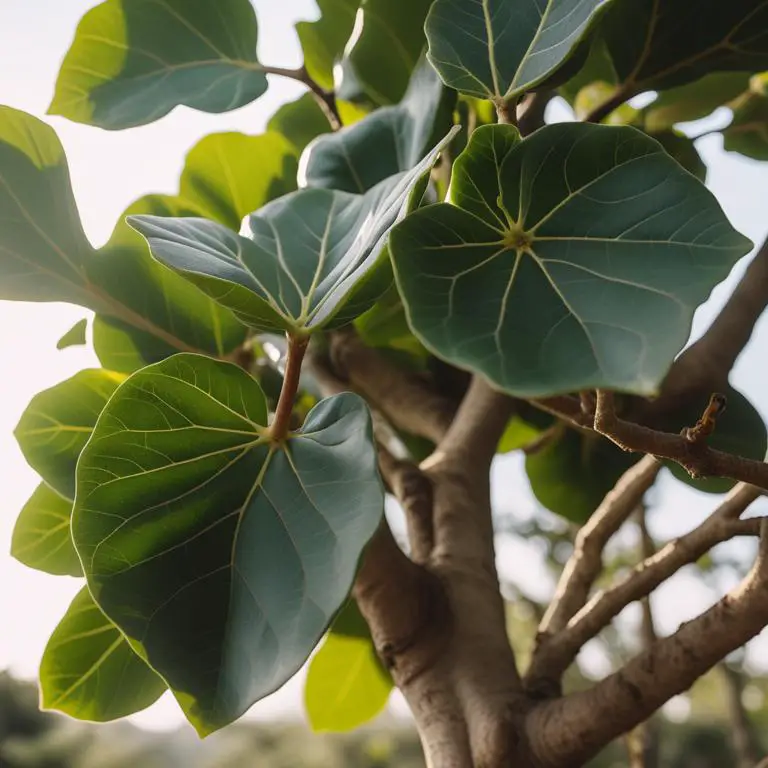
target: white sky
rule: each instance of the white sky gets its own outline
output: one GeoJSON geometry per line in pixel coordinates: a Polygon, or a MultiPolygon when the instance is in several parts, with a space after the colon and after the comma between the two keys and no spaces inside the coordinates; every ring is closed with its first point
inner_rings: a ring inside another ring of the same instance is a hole
{"type": "MultiPolygon", "coordinates": [[[[175,192],[185,153],[202,137],[213,132],[233,130],[259,134],[279,104],[297,97],[302,91],[297,84],[272,77],[268,94],[245,108],[222,115],[209,115],[182,108],[152,125],[124,132],[107,132],[45,115],[61,60],[70,43],[78,20],[96,2],[83,0],[1,0],[0,5],[0,102],[44,119],[57,130],[68,157],[76,197],[87,234],[96,246],[106,241],[119,215],[130,202],[147,192],[175,192]]],[[[4,507],[0,520],[0,669],[8,665],[18,675],[34,678],[46,640],[81,584],[77,580],[50,576],[25,568],[7,555],[15,516],[38,483],[35,473],[25,464],[11,432],[33,394],[97,363],[90,349],[80,347],[58,352],[54,345],[63,332],[88,312],[71,305],[0,302],[0,357],[6,368],[0,380],[0,461],[4,507]]],[[[759,244],[768,232],[768,166],[723,152],[719,135],[702,139],[698,146],[710,168],[708,183],[736,227],[759,244]]],[[[259,56],[265,63],[285,67],[299,66],[300,58],[292,25],[297,19],[317,16],[313,0],[253,0],[260,25],[259,56]]],[[[658,503],[651,521],[656,536],[679,535],[701,520],[718,498],[696,493],[665,475],[659,486],[658,503]]],[[[669,632],[708,606],[715,597],[684,572],[663,589],[655,604],[661,628],[669,632]]],[[[747,352],[733,371],[732,381],[768,419],[767,355],[768,323],[764,317],[747,352]]],[[[502,574],[543,599],[551,587],[535,550],[524,541],[499,541],[499,564],[502,574]]],[[[500,460],[494,468],[494,496],[498,510],[531,515],[535,508],[520,469],[520,456],[500,460]]],[[[253,716],[270,716],[295,711],[301,699],[301,675],[272,697],[254,706],[253,716]]],[[[166,727],[182,721],[174,701],[167,697],[134,719],[145,727],[166,727]]],[[[694,333],[700,333],[725,298],[744,268],[744,261],[698,314],[694,333]]],[[[768,670],[768,642],[763,634],[750,658],[768,670]]],[[[735,549],[748,560],[752,548],[745,544],[735,549]]]]}

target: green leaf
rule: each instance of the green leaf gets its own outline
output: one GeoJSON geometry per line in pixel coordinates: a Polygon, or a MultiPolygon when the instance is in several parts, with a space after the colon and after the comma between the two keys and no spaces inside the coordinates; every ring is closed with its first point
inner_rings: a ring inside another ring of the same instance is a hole
{"type": "MultiPolygon", "coordinates": [[[[574,113],[577,120],[585,121],[596,107],[602,104],[613,94],[614,88],[610,83],[603,81],[594,81],[583,87],[577,94],[573,102],[574,113]]],[[[629,105],[625,103],[613,111],[602,120],[603,123],[611,125],[626,125],[640,122],[640,112],[629,105]]]]}
{"type": "Polygon", "coordinates": [[[256,57],[257,29],[256,19],[250,0],[218,0],[214,3],[179,0],[106,0],[85,14],[78,26],[75,38],[62,64],[49,113],[108,129],[122,129],[150,123],[161,118],[180,105],[212,113],[221,113],[241,107],[262,95],[267,90],[267,78],[256,57]]]}
{"type": "Polygon", "coordinates": [[[69,379],[37,394],[24,412],[15,430],[15,435],[26,460],[56,492],[69,499],[73,499],[75,495],[75,467],[80,453],[88,439],[104,406],[125,376],[101,369],[82,370],[69,379]]]}
{"type": "MultiPolygon", "coordinates": [[[[142,355],[148,341],[151,348],[144,360],[151,361],[159,346],[164,356],[180,350],[222,355],[240,345],[246,330],[231,315],[186,282],[154,262],[143,240],[120,220],[108,245],[96,252],[84,236],[72,193],[66,159],[55,132],[46,124],[22,112],[0,106],[0,207],[7,223],[0,229],[0,299],[33,301],[62,301],[82,305],[120,324],[122,329],[134,335],[133,341],[142,355]]],[[[198,209],[177,199],[161,196],[148,196],[129,208],[130,213],[200,215],[198,209]]]]}
{"type": "Polygon", "coordinates": [[[361,550],[376,528],[383,510],[383,491],[377,470],[369,412],[361,399],[348,393],[323,401],[310,412],[303,428],[278,445],[271,442],[266,429],[267,406],[259,385],[239,367],[201,356],[181,354],[133,374],[113,395],[80,459],[72,532],[95,601],[129,638],[133,646],[169,684],[191,722],[203,736],[237,719],[256,701],[277,689],[301,667],[343,602],[352,584],[361,550]]]}
{"type": "Polygon", "coordinates": [[[450,127],[455,94],[445,89],[434,68],[423,58],[414,73],[403,101],[399,105],[381,108],[354,125],[318,139],[310,145],[302,158],[306,187],[327,188],[362,194],[386,178],[413,168],[442,137],[450,127]]]}
{"type": "Polygon", "coordinates": [[[513,3],[506,0],[478,0],[469,4],[462,0],[435,0],[426,22],[426,33],[429,44],[429,57],[446,84],[459,91],[500,103],[515,99],[553,74],[569,57],[587,33],[605,0],[519,0],[513,3]]]}
{"type": "Polygon", "coordinates": [[[479,127],[453,168],[452,204],[442,203],[419,209],[391,232],[390,245],[397,281],[413,331],[433,353],[461,367],[481,372],[499,388],[520,397],[535,397],[599,387],[647,395],[655,392],[670,364],[688,337],[694,311],[752,244],[730,226],[714,196],[664,152],[660,144],[633,128],[570,123],[545,126],[521,143],[513,126],[501,125],[479,127]]]}
{"type": "Polygon", "coordinates": [[[321,16],[315,22],[301,21],[295,25],[304,56],[304,64],[310,76],[325,90],[332,90],[334,86],[333,66],[340,60],[353,29],[360,0],[316,0],[321,16]]]}
{"type": "Polygon", "coordinates": [[[639,459],[639,455],[626,453],[602,437],[584,434],[564,427],[560,436],[544,445],[540,450],[526,456],[525,466],[532,491],[540,504],[554,513],[579,525],[586,522],[622,474],[639,459]]]}
{"type": "Polygon", "coordinates": [[[341,65],[344,75],[341,83],[337,83],[340,97],[346,99],[359,87],[376,103],[382,105],[398,103],[406,91],[412,72],[417,64],[426,44],[424,25],[432,0],[363,0],[355,24],[355,31],[345,52],[341,65]],[[346,81],[351,78],[355,81],[351,88],[346,81]]]}
{"type": "MultiPolygon", "coordinates": [[[[580,46],[588,46],[588,52],[586,58],[575,74],[558,88],[558,92],[569,104],[573,104],[576,97],[583,88],[595,82],[614,84],[618,81],[607,47],[599,33],[599,24],[596,30],[582,42],[580,46]]],[[[578,56],[576,52],[571,61],[576,60],[578,56]]],[[[545,87],[549,84],[545,81],[541,87],[545,87]]]]}
{"type": "Polygon", "coordinates": [[[361,726],[378,715],[385,707],[393,686],[392,679],[380,662],[366,625],[354,601],[349,601],[342,611],[320,649],[313,658],[309,666],[304,695],[305,703],[310,723],[314,731],[349,731],[361,726]],[[337,623],[362,625],[359,632],[352,632],[345,626],[342,632],[335,631],[337,623]]]}
{"type": "Polygon", "coordinates": [[[70,535],[70,525],[72,502],[62,497],[45,484],[40,483],[21,511],[15,525],[12,538],[11,555],[26,566],[55,575],[83,576],[82,569],[70,535]]]}
{"type": "MultiPolygon", "coordinates": [[[[715,430],[707,439],[707,444],[713,448],[735,455],[759,461],[765,459],[768,440],[765,423],[760,415],[746,397],[730,386],[724,392],[727,398],[727,406],[725,412],[718,417],[715,430]]],[[[726,493],[736,483],[732,480],[721,478],[694,479],[676,462],[665,462],[675,477],[700,491],[712,493],[726,493]]],[[[709,401],[707,395],[700,398],[690,398],[684,407],[669,422],[662,425],[665,430],[677,434],[683,427],[692,427],[700,417],[709,401]]]]}
{"type": "Polygon", "coordinates": [[[321,135],[332,131],[328,119],[314,97],[311,93],[306,93],[297,100],[287,103],[280,107],[267,124],[268,131],[279,133],[292,144],[296,152],[301,153],[312,140],[321,135]]]}
{"type": "Polygon", "coordinates": [[[243,218],[269,201],[295,190],[298,165],[296,150],[287,139],[276,133],[253,136],[233,132],[207,135],[188,153],[180,181],[180,196],[197,206],[203,215],[238,231],[243,218]]]}
{"type": "Polygon", "coordinates": [[[733,105],[733,121],[723,130],[724,148],[729,151],[738,152],[755,160],[768,161],[768,96],[753,92],[746,94],[733,105]]]}
{"type": "Polygon", "coordinates": [[[530,424],[515,414],[509,421],[501,438],[497,447],[497,453],[501,454],[523,449],[539,437],[542,431],[538,428],[530,424]]]}
{"type": "Polygon", "coordinates": [[[735,98],[748,89],[749,75],[745,73],[727,73],[712,74],[682,86],[664,91],[644,110],[644,126],[649,132],[654,133],[667,129],[678,123],[698,120],[710,115],[714,110],[735,98]]]}
{"type": "Polygon", "coordinates": [[[392,277],[381,267],[389,229],[413,207],[412,196],[423,194],[423,184],[441,148],[450,140],[453,132],[411,171],[386,179],[363,195],[324,189],[301,190],[268,204],[248,218],[249,237],[244,237],[206,219],[129,216],[129,223],[146,237],[155,258],[188,279],[256,329],[304,332],[346,323],[363,312],[388,288],[392,277]]]}
{"type": "Polygon", "coordinates": [[[667,153],[672,157],[683,167],[703,183],[707,176],[707,167],[695,146],[694,140],[675,130],[669,129],[653,134],[653,138],[660,143],[667,153]]]}
{"type": "Polygon", "coordinates": [[[81,346],[86,344],[87,318],[82,318],[73,325],[59,340],[56,345],[57,350],[62,350],[74,346],[81,346]]]}
{"type": "Polygon", "coordinates": [[[654,89],[665,89],[686,84],[716,71],[739,71],[752,72],[768,68],[768,36],[763,32],[768,26],[768,5],[754,0],[700,0],[694,3],[684,0],[635,0],[631,2],[614,2],[610,4],[601,29],[618,75],[628,94],[654,89]]]}
{"type": "Polygon", "coordinates": [[[127,640],[96,606],[87,588],[83,587],[74,599],[65,615],[50,637],[42,658],[40,673],[42,708],[46,710],[57,710],[77,719],[101,722],[110,721],[133,714],[146,708],[155,702],[167,688],[166,684],[131,648],[127,640]]]}

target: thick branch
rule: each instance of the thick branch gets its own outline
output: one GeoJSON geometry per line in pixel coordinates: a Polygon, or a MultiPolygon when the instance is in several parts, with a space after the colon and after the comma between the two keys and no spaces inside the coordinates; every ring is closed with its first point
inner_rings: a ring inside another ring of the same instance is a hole
{"type": "Polygon", "coordinates": [[[557,680],[572,662],[584,644],[596,635],[629,604],[647,595],[687,564],[695,562],[716,545],[746,531],[739,517],[761,493],[758,488],[740,484],[732,490],[721,505],[700,525],[689,533],[668,543],[655,554],[638,565],[616,584],[594,596],[569,622],[566,628],[543,644],[536,660],[537,669],[557,680]]]}
{"type": "Polygon", "coordinates": [[[646,719],[667,700],[685,690],[729,653],[754,637],[768,624],[768,519],[762,525],[760,551],[755,565],[741,584],[699,617],[682,625],[676,633],[655,643],[651,648],[637,656],[620,670],[588,690],[540,705],[529,717],[527,728],[534,752],[542,764],[549,766],[578,766],[593,756],[608,742],[646,719]]]}
{"type": "Polygon", "coordinates": [[[333,333],[331,340],[331,356],[339,374],[346,377],[350,385],[386,416],[389,422],[399,429],[438,443],[446,433],[456,411],[456,404],[436,391],[424,378],[401,369],[375,350],[364,345],[353,331],[346,330],[333,333]]]}
{"type": "Polygon", "coordinates": [[[738,357],[748,342],[755,326],[768,304],[768,240],[766,240],[749,265],[733,293],[709,328],[700,339],[683,352],[673,365],[663,384],[660,399],[664,401],[671,401],[697,390],[712,391],[724,388],[728,380],[728,376],[738,357]]]}
{"type": "Polygon", "coordinates": [[[614,410],[612,393],[601,390],[597,392],[597,404],[594,420],[594,430],[607,437],[624,450],[650,454],[675,461],[688,471],[692,477],[724,477],[758,486],[768,491],[768,463],[748,459],[723,452],[709,447],[702,441],[692,441],[684,436],[659,431],[619,419],[614,410]]]}

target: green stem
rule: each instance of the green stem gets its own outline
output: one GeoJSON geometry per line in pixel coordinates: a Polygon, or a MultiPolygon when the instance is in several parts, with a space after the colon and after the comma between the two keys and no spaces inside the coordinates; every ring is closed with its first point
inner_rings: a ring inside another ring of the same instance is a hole
{"type": "Polygon", "coordinates": [[[269,429],[270,438],[277,442],[282,441],[286,437],[290,427],[290,421],[299,384],[302,363],[309,341],[308,336],[295,336],[289,334],[285,371],[281,390],[273,421],[269,429]]]}

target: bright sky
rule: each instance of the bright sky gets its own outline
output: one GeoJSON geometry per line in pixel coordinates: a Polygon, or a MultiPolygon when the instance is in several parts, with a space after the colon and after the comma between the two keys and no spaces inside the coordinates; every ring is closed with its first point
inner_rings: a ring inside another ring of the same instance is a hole
{"type": "MultiPolygon", "coordinates": [[[[278,105],[302,93],[298,84],[272,77],[268,93],[250,106],[222,115],[209,115],[182,108],[154,124],[124,132],[107,132],[45,115],[61,60],[70,43],[79,19],[95,0],[5,0],[0,5],[0,103],[21,109],[45,120],[56,129],[68,156],[74,190],[86,231],[95,246],[106,241],[120,213],[136,198],[150,192],[174,193],[185,154],[201,137],[213,132],[236,130],[259,134],[278,105]]],[[[7,368],[0,380],[0,463],[3,473],[4,510],[0,520],[0,669],[8,665],[18,676],[35,677],[46,640],[81,584],[75,579],[48,576],[21,566],[8,555],[14,519],[39,480],[24,461],[11,433],[31,396],[84,368],[99,365],[93,353],[83,347],[57,352],[55,342],[75,322],[89,313],[77,307],[59,304],[31,304],[0,302],[0,358],[7,368]]],[[[720,136],[704,137],[698,145],[709,167],[708,183],[736,227],[759,244],[768,232],[768,167],[722,151],[720,136]]],[[[254,0],[260,27],[259,55],[263,62],[288,68],[301,64],[293,23],[300,18],[311,19],[317,16],[313,0],[254,0]]],[[[699,494],[665,475],[660,484],[650,525],[658,538],[679,535],[698,523],[718,498],[699,494]]],[[[669,632],[710,605],[715,596],[684,572],[661,590],[655,603],[661,630],[669,632]]],[[[751,345],[733,372],[732,381],[768,419],[768,367],[768,320],[762,319],[751,345]]],[[[533,546],[507,538],[499,542],[499,565],[503,576],[543,599],[553,587],[533,546]]],[[[494,466],[494,498],[498,510],[523,516],[538,514],[521,472],[521,458],[513,455],[494,466]]],[[[295,711],[301,696],[301,674],[278,693],[254,707],[253,715],[266,717],[295,711]]],[[[174,701],[168,697],[133,719],[145,727],[166,727],[182,720],[174,701]]],[[[744,267],[744,261],[698,314],[694,334],[700,333],[727,296],[744,267]]],[[[768,672],[768,644],[765,634],[752,645],[751,661],[768,672]]],[[[753,548],[744,544],[733,549],[748,562],[753,548]]],[[[596,672],[602,672],[598,654],[584,654],[596,672]]],[[[553,110],[559,119],[566,119],[565,110],[553,110]]],[[[765,502],[758,511],[768,513],[765,502]]],[[[721,588],[731,586],[725,577],[721,588]]]]}

